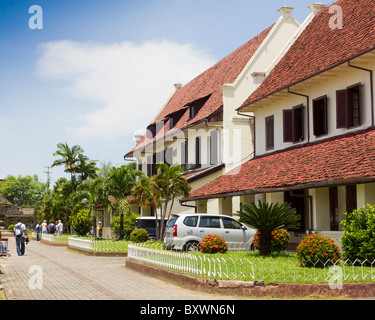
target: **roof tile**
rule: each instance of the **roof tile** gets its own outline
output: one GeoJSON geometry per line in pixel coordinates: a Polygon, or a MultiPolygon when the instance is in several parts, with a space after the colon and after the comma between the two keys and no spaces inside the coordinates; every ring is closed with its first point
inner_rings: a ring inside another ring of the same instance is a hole
{"type": "Polygon", "coordinates": [[[359,132],[352,132],[345,136],[328,139],[321,142],[307,144],[282,151],[278,151],[271,154],[254,158],[242,165],[238,174],[233,174],[237,169],[218,178],[191,193],[188,199],[204,198],[226,194],[255,190],[259,193],[263,190],[284,188],[297,186],[301,188],[314,185],[318,186],[323,183],[342,184],[353,179],[358,181],[369,180],[375,181],[375,128],[359,132]]]}

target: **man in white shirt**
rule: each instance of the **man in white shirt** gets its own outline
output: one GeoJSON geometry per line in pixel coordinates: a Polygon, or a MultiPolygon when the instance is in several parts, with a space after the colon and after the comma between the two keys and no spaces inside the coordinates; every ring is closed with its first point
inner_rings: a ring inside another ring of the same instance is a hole
{"type": "Polygon", "coordinates": [[[57,235],[58,236],[62,236],[63,230],[63,225],[61,221],[62,220],[59,220],[57,226],[56,225],[57,233],[56,231],[57,235]]]}
{"type": "Polygon", "coordinates": [[[14,234],[15,236],[17,253],[19,256],[24,255],[25,251],[25,241],[27,237],[26,228],[26,227],[22,222],[20,218],[17,220],[18,222],[14,227],[14,234]]]}
{"type": "Polygon", "coordinates": [[[47,225],[46,221],[45,219],[41,225],[41,229],[43,234],[48,234],[47,225]]]}

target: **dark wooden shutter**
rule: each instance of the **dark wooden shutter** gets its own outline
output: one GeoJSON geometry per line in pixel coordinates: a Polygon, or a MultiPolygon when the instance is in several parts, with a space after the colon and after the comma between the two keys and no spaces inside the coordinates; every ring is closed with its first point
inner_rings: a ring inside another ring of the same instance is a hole
{"type": "Polygon", "coordinates": [[[215,165],[219,163],[218,156],[218,145],[219,147],[218,140],[218,131],[216,130],[212,130],[210,133],[210,163],[211,165],[215,165]]]}
{"type": "Polygon", "coordinates": [[[291,109],[286,109],[288,110],[283,110],[283,141],[286,142],[293,142],[293,110],[291,109]]]}
{"type": "Polygon", "coordinates": [[[339,229],[339,222],[338,203],[338,188],[336,187],[330,187],[329,189],[330,209],[330,230],[333,231],[338,231],[339,229]]]}
{"type": "Polygon", "coordinates": [[[165,149],[164,158],[164,162],[169,165],[172,165],[173,163],[173,147],[168,147],[170,148],[165,149]]]}
{"type": "Polygon", "coordinates": [[[354,210],[357,209],[357,190],[356,185],[347,185],[346,188],[346,210],[349,214],[350,213],[354,210]]]}
{"type": "Polygon", "coordinates": [[[304,105],[300,105],[293,108],[293,142],[297,142],[305,140],[304,139],[304,105]]]}
{"type": "Polygon", "coordinates": [[[196,137],[195,150],[195,162],[196,168],[200,168],[201,166],[201,139],[200,137],[196,137]]]}
{"type": "Polygon", "coordinates": [[[265,119],[266,123],[266,150],[270,150],[274,149],[274,116],[270,116],[265,119]]]}
{"type": "Polygon", "coordinates": [[[183,141],[185,142],[181,143],[181,166],[185,168],[187,168],[186,167],[188,163],[188,145],[187,141],[183,141]]]}
{"type": "Polygon", "coordinates": [[[323,96],[325,97],[318,98],[313,100],[313,132],[315,136],[320,136],[328,133],[328,127],[327,106],[327,96],[323,96]]]}
{"type": "Polygon", "coordinates": [[[147,159],[147,176],[150,177],[152,176],[153,172],[152,173],[153,167],[153,156],[148,156],[147,159]]]}
{"type": "Polygon", "coordinates": [[[152,157],[152,176],[157,174],[157,155],[155,152],[152,157]]]}
{"type": "Polygon", "coordinates": [[[347,121],[348,113],[347,108],[348,96],[347,91],[345,88],[344,90],[340,90],[336,91],[336,116],[337,128],[347,128],[347,121]]]}

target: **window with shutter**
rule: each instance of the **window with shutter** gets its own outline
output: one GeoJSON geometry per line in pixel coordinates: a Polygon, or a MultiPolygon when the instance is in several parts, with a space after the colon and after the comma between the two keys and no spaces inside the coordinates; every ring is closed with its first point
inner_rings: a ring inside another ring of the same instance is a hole
{"type": "Polygon", "coordinates": [[[320,136],[328,133],[328,129],[327,108],[327,96],[325,96],[313,100],[313,132],[315,136],[320,136]]]}
{"type": "Polygon", "coordinates": [[[266,125],[266,150],[270,150],[274,149],[274,116],[270,116],[265,118],[266,125]]]}
{"type": "Polygon", "coordinates": [[[293,142],[293,111],[290,109],[286,110],[283,110],[283,141],[286,142],[293,142]]]}
{"type": "Polygon", "coordinates": [[[337,128],[349,128],[361,125],[362,123],[362,100],[361,83],[348,87],[345,89],[336,91],[336,110],[337,124],[337,128]]]}
{"type": "Polygon", "coordinates": [[[348,96],[347,101],[348,99],[348,128],[358,126],[362,124],[361,117],[361,84],[357,84],[355,85],[347,88],[348,96]]]}
{"type": "Polygon", "coordinates": [[[283,142],[292,142],[296,143],[304,140],[304,105],[299,105],[291,109],[283,110],[283,142]]]}
{"type": "Polygon", "coordinates": [[[293,142],[299,142],[304,140],[304,109],[303,105],[300,105],[293,108],[293,142]]]}

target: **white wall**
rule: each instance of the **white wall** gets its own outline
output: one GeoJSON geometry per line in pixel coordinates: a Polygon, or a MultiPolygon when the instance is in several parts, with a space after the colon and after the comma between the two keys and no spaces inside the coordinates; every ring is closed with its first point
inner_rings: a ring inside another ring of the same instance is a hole
{"type": "MultiPolygon", "coordinates": [[[[360,130],[370,126],[371,124],[371,95],[369,73],[357,70],[344,65],[322,76],[318,76],[307,82],[291,88],[292,91],[304,94],[309,96],[309,114],[310,136],[310,142],[317,141],[349,132],[349,131],[360,130]],[[358,127],[347,129],[336,129],[336,91],[358,83],[362,83],[362,125],[358,127]],[[313,100],[324,95],[328,96],[328,134],[320,137],[313,136],[313,100]]],[[[283,110],[292,108],[300,104],[304,104],[305,126],[305,139],[302,143],[307,142],[307,102],[306,98],[292,94],[283,93],[285,94],[271,101],[266,99],[254,111],[256,119],[256,155],[267,153],[265,145],[265,118],[274,114],[274,135],[275,148],[267,152],[271,152],[290,147],[296,144],[291,142],[283,143],[283,110]]],[[[375,70],[374,63],[367,65],[375,70]]]]}

